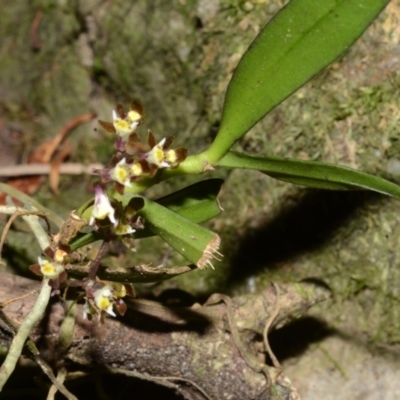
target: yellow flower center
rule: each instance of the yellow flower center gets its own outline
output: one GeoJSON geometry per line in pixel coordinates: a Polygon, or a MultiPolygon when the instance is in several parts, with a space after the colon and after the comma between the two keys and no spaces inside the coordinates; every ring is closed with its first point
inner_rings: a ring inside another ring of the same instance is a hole
{"type": "Polygon", "coordinates": [[[127,121],[121,119],[117,119],[113,121],[114,127],[118,133],[130,134],[132,131],[127,121]]]}
{"type": "Polygon", "coordinates": [[[39,259],[40,270],[44,277],[48,278],[49,279],[56,279],[64,269],[59,263],[54,264],[46,260],[39,259]]]}
{"type": "Polygon", "coordinates": [[[130,169],[131,174],[135,176],[139,176],[143,173],[143,169],[140,163],[136,162],[134,163],[133,163],[130,169]]]}
{"type": "Polygon", "coordinates": [[[137,111],[132,110],[130,111],[129,111],[127,115],[128,119],[131,123],[139,121],[142,117],[137,111]]]}
{"type": "Polygon", "coordinates": [[[116,174],[116,180],[122,183],[126,182],[128,178],[128,172],[125,168],[121,167],[116,167],[115,176],[116,174]]]}
{"type": "Polygon", "coordinates": [[[147,154],[149,155],[147,161],[151,164],[157,165],[158,167],[162,164],[164,157],[164,153],[162,147],[158,145],[157,145],[147,154]]]}
{"type": "Polygon", "coordinates": [[[47,275],[51,275],[55,273],[55,269],[53,265],[51,264],[52,263],[46,262],[42,265],[41,266],[41,270],[42,274],[46,276],[47,275]]]}
{"type": "Polygon", "coordinates": [[[104,310],[108,309],[109,306],[110,308],[111,303],[109,298],[104,296],[99,296],[99,297],[96,302],[97,307],[102,310],[104,310]]]}
{"type": "Polygon", "coordinates": [[[125,297],[127,293],[126,294],[126,290],[125,286],[120,283],[115,283],[113,284],[114,290],[114,297],[121,298],[125,297]]]}
{"type": "Polygon", "coordinates": [[[169,162],[170,163],[175,163],[178,159],[177,154],[175,150],[170,150],[166,152],[165,156],[165,160],[169,162]]]}

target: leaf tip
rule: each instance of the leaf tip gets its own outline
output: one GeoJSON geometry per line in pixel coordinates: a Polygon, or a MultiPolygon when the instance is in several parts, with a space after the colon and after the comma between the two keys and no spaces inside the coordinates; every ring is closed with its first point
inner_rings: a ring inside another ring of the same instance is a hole
{"type": "Polygon", "coordinates": [[[216,234],[212,239],[207,245],[203,252],[202,257],[198,260],[197,265],[199,269],[203,269],[207,266],[210,266],[213,270],[214,268],[212,261],[214,259],[220,261],[223,256],[218,250],[220,245],[221,241],[220,237],[216,234]]]}

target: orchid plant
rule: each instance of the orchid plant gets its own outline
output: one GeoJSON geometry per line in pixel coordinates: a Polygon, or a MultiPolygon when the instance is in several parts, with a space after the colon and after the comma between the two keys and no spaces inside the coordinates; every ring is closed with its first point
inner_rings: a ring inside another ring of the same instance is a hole
{"type": "Polygon", "coordinates": [[[382,178],[341,166],[319,162],[282,158],[270,155],[260,156],[232,151],[235,142],[242,137],[263,117],[349,48],[366,29],[387,4],[389,0],[350,0],[344,1],[292,0],[263,29],[243,56],[232,77],[226,94],[219,131],[212,145],[202,153],[189,155],[184,147],[172,148],[173,136],[157,139],[149,129],[146,142],[142,140],[136,129],[146,121],[144,109],[140,100],[133,100],[127,112],[120,103],[112,113],[112,122],[98,121],[102,128],[115,135],[114,151],[107,166],[95,171],[97,178],[94,188],[95,196],[72,213],[31,270],[49,279],[55,293],[68,286],[81,286],[84,290],[84,313],[87,318],[97,317],[102,321],[106,315],[124,314],[126,307],[122,298],[133,293],[132,283],[163,280],[198,268],[213,267],[212,261],[223,256],[219,253],[220,237],[199,224],[219,215],[222,211],[217,198],[223,181],[219,179],[206,179],[162,198],[151,200],[144,196],[145,190],[165,180],[191,174],[202,175],[217,168],[240,168],[260,171],[274,178],[300,185],[328,190],[371,190],[400,198],[400,187],[382,178]],[[109,242],[118,239],[130,250],[135,250],[134,239],[143,239],[157,234],[188,261],[188,266],[173,268],[152,268],[144,266],[115,270],[101,266],[101,259],[109,242]],[[96,258],[87,265],[79,252],[80,248],[98,240],[103,242],[96,258]]]}

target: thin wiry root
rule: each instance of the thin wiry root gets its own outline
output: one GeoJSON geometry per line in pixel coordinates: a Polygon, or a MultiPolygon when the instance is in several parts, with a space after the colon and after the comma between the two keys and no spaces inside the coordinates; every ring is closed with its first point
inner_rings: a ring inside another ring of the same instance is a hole
{"type": "Polygon", "coordinates": [[[31,295],[38,293],[38,291],[37,290],[33,290],[21,296],[16,297],[5,301],[0,303],[0,308],[3,308],[10,304],[14,302],[25,298],[31,295]]]}
{"type": "Polygon", "coordinates": [[[152,376],[153,380],[154,379],[173,381],[180,381],[188,383],[194,387],[208,400],[212,400],[212,398],[206,393],[204,389],[203,389],[198,385],[194,382],[188,379],[180,377],[169,376],[165,377],[152,376]]]}
{"type": "Polygon", "coordinates": [[[211,396],[207,394],[205,390],[203,389],[197,384],[191,380],[182,377],[168,376],[155,376],[134,371],[125,370],[118,368],[108,368],[109,371],[113,373],[121,374],[149,381],[157,382],[158,381],[165,381],[169,382],[174,381],[179,381],[188,383],[191,385],[203,395],[206,400],[212,400],[211,396]]]}
{"type": "MultiPolygon", "coordinates": [[[[47,218],[45,213],[41,211],[33,211],[21,209],[17,208],[19,207],[10,206],[10,210],[11,209],[15,210],[13,214],[8,221],[3,230],[2,235],[0,241],[0,254],[1,256],[3,246],[5,242],[6,236],[14,220],[20,216],[29,216],[33,215],[38,216],[42,218],[46,221],[48,229],[48,233],[50,230],[50,224],[47,218]]],[[[4,264],[3,263],[0,255],[0,264],[4,264]]]]}
{"type": "Polygon", "coordinates": [[[279,287],[275,282],[271,282],[274,288],[276,293],[276,297],[274,306],[274,310],[266,322],[263,332],[263,339],[265,348],[274,366],[278,371],[278,375],[282,372],[282,367],[280,363],[273,352],[270,346],[268,338],[268,333],[274,321],[278,315],[280,310],[279,300],[280,296],[279,287]]]}

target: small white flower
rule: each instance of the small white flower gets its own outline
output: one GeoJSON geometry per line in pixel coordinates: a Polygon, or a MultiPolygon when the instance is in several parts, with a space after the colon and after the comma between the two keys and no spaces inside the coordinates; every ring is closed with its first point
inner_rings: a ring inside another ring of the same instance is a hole
{"type": "Polygon", "coordinates": [[[121,119],[116,112],[116,111],[113,110],[112,117],[113,115],[113,125],[116,131],[117,135],[123,138],[124,139],[128,139],[129,135],[133,133],[138,125],[140,120],[132,120],[128,114],[129,120],[128,121],[125,119],[121,119]]]}
{"type": "Polygon", "coordinates": [[[38,263],[40,267],[40,271],[43,275],[45,277],[49,279],[55,279],[64,271],[64,267],[59,263],[55,262],[52,263],[46,259],[42,259],[41,257],[38,257],[38,263]]]}
{"type": "Polygon", "coordinates": [[[143,158],[150,164],[156,165],[159,168],[166,168],[171,166],[168,163],[164,161],[164,151],[163,146],[166,140],[166,138],[164,138],[148,152],[145,154],[143,158]]]}
{"type": "Polygon", "coordinates": [[[104,191],[101,186],[97,185],[95,188],[95,200],[94,205],[89,223],[89,225],[94,225],[95,219],[102,220],[108,217],[115,227],[118,223],[115,217],[115,211],[111,204],[109,199],[107,195],[104,191]]]}
{"type": "Polygon", "coordinates": [[[129,172],[130,166],[127,165],[126,160],[127,159],[123,158],[117,164],[110,172],[111,179],[125,186],[132,186],[130,180],[130,170],[129,172]]]}
{"type": "Polygon", "coordinates": [[[95,304],[98,308],[100,310],[104,311],[110,315],[115,317],[116,315],[113,310],[112,293],[111,289],[106,286],[101,289],[96,290],[94,293],[94,298],[95,304]]]}

